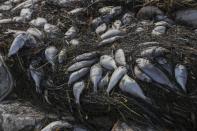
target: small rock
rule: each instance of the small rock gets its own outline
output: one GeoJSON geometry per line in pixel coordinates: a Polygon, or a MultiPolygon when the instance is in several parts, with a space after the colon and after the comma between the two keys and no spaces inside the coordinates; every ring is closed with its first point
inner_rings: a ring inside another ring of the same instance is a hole
{"type": "Polygon", "coordinates": [[[144,28],[140,27],[139,26],[136,30],[137,33],[144,31],[144,28]]]}
{"type": "Polygon", "coordinates": [[[158,26],[154,28],[152,32],[152,35],[156,35],[156,36],[165,34],[166,30],[166,27],[164,26],[158,26]]]}
{"type": "Polygon", "coordinates": [[[21,10],[20,15],[22,17],[26,20],[30,20],[32,16],[32,10],[29,9],[29,8],[25,8],[21,10]]]}
{"type": "Polygon", "coordinates": [[[48,21],[44,18],[39,17],[35,19],[34,18],[31,22],[30,20],[30,24],[31,24],[36,27],[41,27],[42,29],[47,22],[48,21]]]}
{"type": "Polygon", "coordinates": [[[104,23],[102,24],[96,28],[96,32],[97,34],[101,34],[105,32],[107,29],[107,25],[104,23]]]}
{"type": "Polygon", "coordinates": [[[79,40],[75,39],[72,39],[70,42],[71,45],[74,46],[78,46],[80,44],[79,40]]]}

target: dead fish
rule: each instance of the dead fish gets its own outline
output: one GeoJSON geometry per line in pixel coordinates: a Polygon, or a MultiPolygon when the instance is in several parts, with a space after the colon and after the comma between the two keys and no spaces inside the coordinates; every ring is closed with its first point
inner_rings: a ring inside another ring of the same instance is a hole
{"type": "Polygon", "coordinates": [[[113,6],[106,6],[101,8],[97,11],[102,15],[105,15],[110,13],[113,7],[114,9],[114,6],[113,6]]]}
{"type": "Polygon", "coordinates": [[[127,72],[127,69],[125,67],[121,66],[116,69],[115,70],[112,74],[112,76],[111,76],[107,90],[106,91],[108,95],[110,92],[116,85],[127,72]]]}
{"type": "Polygon", "coordinates": [[[110,38],[116,36],[121,36],[125,35],[125,32],[122,31],[118,29],[109,29],[109,30],[105,32],[105,33],[101,35],[101,38],[102,40],[110,38]]]}
{"type": "Polygon", "coordinates": [[[41,31],[36,28],[30,28],[27,30],[27,34],[28,33],[32,35],[36,38],[40,40],[43,40],[44,39],[44,35],[41,31]]]}
{"type": "Polygon", "coordinates": [[[166,54],[170,52],[168,49],[162,47],[156,46],[151,46],[153,47],[149,47],[142,51],[140,54],[142,57],[148,57],[152,58],[160,56],[164,56],[166,54]]]}
{"type": "Polygon", "coordinates": [[[32,64],[30,64],[29,68],[31,76],[33,79],[35,83],[36,87],[36,92],[40,94],[43,92],[41,88],[41,83],[43,79],[44,75],[44,72],[42,68],[40,69],[38,69],[34,68],[32,64]]]}
{"type": "Polygon", "coordinates": [[[71,26],[65,34],[65,38],[67,39],[71,39],[75,37],[76,37],[78,30],[76,27],[72,26],[72,28],[71,26]]]}
{"type": "Polygon", "coordinates": [[[13,16],[12,22],[21,23],[25,23],[26,20],[22,17],[20,16],[15,16],[14,18],[13,16]]]}
{"type": "Polygon", "coordinates": [[[101,17],[96,17],[98,18],[93,19],[91,23],[91,27],[94,29],[95,29],[100,25],[103,23],[104,23],[101,17]]]}
{"type": "Polygon", "coordinates": [[[52,66],[52,70],[55,71],[55,66],[56,60],[58,53],[58,49],[54,46],[50,46],[46,48],[45,51],[45,55],[46,59],[52,66]]]}
{"type": "Polygon", "coordinates": [[[55,38],[60,34],[60,30],[57,26],[50,24],[46,23],[44,26],[44,30],[50,38],[55,38]]]}
{"type": "Polygon", "coordinates": [[[88,73],[90,69],[89,67],[85,67],[87,68],[83,68],[77,71],[72,73],[69,78],[68,83],[68,85],[70,85],[77,81],[88,73]]]}
{"type": "Polygon", "coordinates": [[[80,104],[80,96],[83,90],[85,89],[85,85],[84,81],[82,81],[74,83],[73,88],[73,96],[74,94],[76,104],[80,104]]]}
{"type": "Polygon", "coordinates": [[[121,20],[123,24],[123,25],[127,25],[131,24],[132,18],[134,18],[134,14],[129,13],[125,13],[122,18],[121,20]]]}
{"type": "Polygon", "coordinates": [[[122,66],[126,66],[126,60],[125,55],[123,49],[118,49],[115,53],[115,60],[118,65],[122,66]]]}
{"type": "Polygon", "coordinates": [[[72,128],[72,125],[67,122],[61,121],[55,121],[53,122],[52,122],[42,129],[41,131],[53,131],[60,130],[62,128],[72,128]]]}
{"type": "Polygon", "coordinates": [[[97,88],[100,81],[102,77],[103,70],[100,64],[96,64],[92,66],[90,70],[90,79],[93,84],[93,89],[94,93],[97,93],[97,88]]]}
{"type": "Polygon", "coordinates": [[[117,68],[115,61],[111,56],[108,55],[104,55],[100,57],[100,62],[101,66],[109,70],[113,70],[117,68]]]}
{"type": "Polygon", "coordinates": [[[178,64],[177,66],[176,64],[175,71],[175,77],[178,83],[185,92],[187,92],[186,86],[188,73],[186,67],[183,65],[178,64]]]}
{"type": "Polygon", "coordinates": [[[6,31],[5,34],[13,34],[14,37],[17,37],[19,34],[26,33],[25,31],[19,30],[7,29],[7,33],[6,31]]]}
{"type": "Polygon", "coordinates": [[[109,73],[105,73],[107,74],[101,79],[99,83],[99,87],[100,89],[104,89],[104,87],[106,87],[108,85],[109,81],[109,73]]]}
{"type": "Polygon", "coordinates": [[[102,46],[113,43],[114,42],[122,38],[124,38],[124,36],[116,36],[106,39],[102,40],[98,45],[98,47],[102,46]]]}
{"type": "Polygon", "coordinates": [[[158,15],[164,15],[163,11],[161,11],[158,7],[152,6],[147,6],[143,7],[138,11],[137,16],[138,19],[153,19],[158,15]]]}
{"type": "Polygon", "coordinates": [[[122,91],[130,94],[131,95],[136,96],[134,97],[138,97],[148,102],[150,101],[150,99],[146,97],[143,91],[135,80],[131,78],[127,75],[124,75],[124,76],[121,80],[119,84],[119,86],[121,90],[122,91]]]}
{"type": "Polygon", "coordinates": [[[34,37],[29,34],[25,33],[21,33],[23,34],[19,34],[14,40],[11,45],[11,46],[9,50],[8,57],[9,57],[17,53],[23,46],[32,47],[36,47],[36,41],[34,37]]]}
{"type": "Polygon", "coordinates": [[[21,10],[20,15],[22,17],[26,20],[30,20],[32,16],[32,10],[28,8],[25,8],[21,10]]]}
{"type": "Polygon", "coordinates": [[[120,29],[121,25],[122,27],[122,22],[120,20],[116,20],[112,25],[112,28],[115,29],[120,29]]]}
{"type": "Polygon", "coordinates": [[[47,20],[46,19],[41,17],[37,17],[37,18],[30,21],[30,24],[36,27],[38,27],[43,28],[44,26],[47,22],[47,20]]]}
{"type": "Polygon", "coordinates": [[[172,71],[172,65],[167,61],[168,60],[163,57],[157,57],[156,60],[159,65],[160,63],[160,66],[164,69],[165,69],[171,76],[173,72],[172,71]]]}
{"type": "Polygon", "coordinates": [[[107,30],[107,26],[106,23],[105,23],[101,24],[101,25],[97,27],[95,32],[98,34],[102,34],[103,33],[107,30]]]}
{"type": "Polygon", "coordinates": [[[171,82],[167,76],[158,68],[153,65],[149,60],[142,58],[138,58],[136,61],[137,65],[139,68],[140,69],[153,80],[158,83],[169,86],[170,87],[173,89],[177,88],[171,83],[171,82]]]}
{"type": "Polygon", "coordinates": [[[100,53],[97,51],[92,51],[94,52],[90,52],[79,55],[74,58],[73,61],[77,61],[88,60],[98,57],[100,53]]]}
{"type": "Polygon", "coordinates": [[[96,59],[92,59],[94,60],[88,60],[77,62],[72,65],[69,67],[68,67],[67,71],[70,72],[78,70],[82,68],[91,66],[92,65],[98,60],[96,59]]]}
{"type": "Polygon", "coordinates": [[[10,11],[12,12],[16,12],[14,11],[20,10],[24,8],[28,8],[39,1],[40,0],[27,0],[19,4],[10,11]]]}
{"type": "Polygon", "coordinates": [[[142,81],[144,81],[150,83],[152,82],[152,79],[144,73],[136,66],[134,68],[134,73],[136,77],[137,78],[142,81]]]}
{"type": "Polygon", "coordinates": [[[72,16],[76,16],[80,15],[84,13],[86,9],[84,8],[78,8],[74,9],[68,12],[68,15],[72,16]]]}
{"type": "Polygon", "coordinates": [[[0,20],[0,24],[6,24],[14,22],[12,21],[14,20],[7,18],[9,19],[2,19],[0,20]]]}
{"type": "Polygon", "coordinates": [[[58,56],[58,60],[59,64],[63,64],[66,60],[66,48],[64,48],[59,52],[58,56]]]}
{"type": "Polygon", "coordinates": [[[110,16],[111,14],[114,18],[115,17],[121,14],[122,12],[122,7],[120,6],[116,6],[115,8],[114,6],[110,12],[110,16]]]}

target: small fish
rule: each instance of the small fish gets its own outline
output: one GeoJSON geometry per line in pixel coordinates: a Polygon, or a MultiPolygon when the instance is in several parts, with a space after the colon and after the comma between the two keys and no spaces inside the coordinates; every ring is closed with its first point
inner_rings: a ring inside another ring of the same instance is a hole
{"type": "Polygon", "coordinates": [[[50,46],[46,48],[45,51],[45,55],[46,59],[52,66],[53,71],[55,71],[55,66],[56,60],[58,53],[58,49],[54,46],[50,46]]]}
{"type": "Polygon", "coordinates": [[[82,81],[74,83],[73,88],[73,96],[74,94],[76,104],[80,104],[80,96],[83,90],[85,89],[85,85],[84,81],[82,81]]]}
{"type": "Polygon", "coordinates": [[[87,60],[74,63],[74,64],[69,67],[68,67],[67,71],[70,72],[75,71],[82,68],[91,66],[92,65],[98,60],[96,59],[92,59],[94,60],[87,60]]]}
{"type": "Polygon", "coordinates": [[[153,42],[155,41],[151,42],[146,42],[138,44],[138,46],[144,46],[155,45],[159,45],[159,42],[153,42]]]}
{"type": "Polygon", "coordinates": [[[134,73],[136,77],[137,78],[142,81],[148,82],[148,83],[152,82],[152,79],[144,73],[136,66],[134,68],[134,73]]]}
{"type": "Polygon", "coordinates": [[[67,55],[66,54],[66,48],[64,48],[59,52],[58,56],[58,60],[59,64],[63,64],[66,60],[67,55]]]}
{"type": "Polygon", "coordinates": [[[102,19],[102,17],[98,17],[94,19],[93,19],[91,23],[91,27],[94,29],[95,29],[100,25],[103,23],[104,23],[102,19]]]}
{"type": "Polygon", "coordinates": [[[12,22],[19,23],[25,23],[25,18],[24,18],[20,16],[16,16],[12,18],[12,22]]]}
{"type": "Polygon", "coordinates": [[[80,15],[84,13],[86,9],[84,8],[78,8],[74,9],[68,12],[68,15],[72,16],[76,16],[80,15]]]}
{"type": "Polygon", "coordinates": [[[121,36],[125,35],[125,32],[122,31],[118,29],[109,29],[109,30],[105,32],[105,33],[101,35],[101,38],[102,40],[110,38],[116,36],[121,36]]]}
{"type": "Polygon", "coordinates": [[[109,83],[107,90],[106,91],[108,95],[110,92],[116,85],[127,72],[127,69],[125,67],[121,66],[119,67],[113,72],[110,80],[109,83]]]}
{"type": "Polygon", "coordinates": [[[149,60],[142,58],[138,58],[136,61],[137,64],[139,68],[140,69],[146,74],[153,80],[158,83],[169,86],[170,87],[173,89],[177,89],[176,88],[171,82],[167,76],[158,68],[153,65],[149,60]]]}
{"type": "Polygon", "coordinates": [[[99,56],[100,52],[96,51],[92,51],[94,52],[90,52],[79,55],[74,58],[73,61],[78,61],[87,60],[95,58],[99,56]]]}
{"type": "Polygon", "coordinates": [[[83,68],[77,71],[72,73],[69,78],[68,83],[68,85],[70,85],[77,81],[81,78],[83,77],[89,72],[90,68],[88,67],[84,68],[83,68]]]}
{"type": "Polygon", "coordinates": [[[0,24],[5,24],[12,23],[14,21],[11,19],[1,19],[0,22],[0,24]]]}
{"type": "Polygon", "coordinates": [[[109,81],[109,73],[105,73],[107,74],[100,80],[99,84],[99,88],[102,89],[103,89],[108,85],[109,81]]]}
{"type": "Polygon", "coordinates": [[[186,67],[183,65],[178,64],[177,66],[176,64],[175,71],[175,77],[178,83],[185,92],[187,92],[186,86],[188,74],[186,67]]]}
{"type": "Polygon", "coordinates": [[[98,45],[98,47],[102,46],[113,43],[114,42],[122,38],[124,38],[124,36],[116,36],[106,39],[102,40],[98,45]]]}
{"type": "Polygon", "coordinates": [[[65,34],[65,38],[67,39],[71,39],[75,37],[76,37],[78,30],[76,27],[72,26],[72,28],[71,26],[65,34]]]}
{"type": "Polygon", "coordinates": [[[44,36],[44,35],[41,31],[36,28],[29,28],[27,31],[27,33],[31,34],[31,35],[40,40],[43,40],[44,36]]]}
{"type": "Polygon", "coordinates": [[[47,20],[46,19],[41,17],[37,17],[37,18],[30,21],[30,25],[34,25],[32,26],[43,28],[44,26],[47,22],[47,20]]]}
{"type": "Polygon", "coordinates": [[[122,22],[120,20],[116,20],[112,25],[112,28],[115,29],[120,29],[121,25],[122,27],[122,22]]]}
{"type": "Polygon", "coordinates": [[[111,56],[108,55],[104,55],[100,57],[100,62],[101,66],[109,70],[113,70],[117,68],[115,61],[111,56]]]}
{"type": "Polygon", "coordinates": [[[118,49],[115,53],[115,60],[118,65],[122,66],[126,66],[126,60],[125,55],[123,49],[118,49]]]}
{"type": "Polygon", "coordinates": [[[97,93],[97,88],[100,81],[102,77],[103,70],[100,64],[96,64],[92,66],[90,70],[90,79],[93,84],[93,89],[94,93],[97,93]]]}
{"type": "Polygon", "coordinates": [[[105,15],[110,13],[113,7],[114,9],[114,6],[113,6],[106,6],[101,8],[97,11],[102,15],[105,15]]]}
{"type": "Polygon", "coordinates": [[[135,80],[131,78],[127,75],[125,75],[122,79],[119,84],[119,86],[121,90],[122,91],[130,94],[131,95],[138,97],[145,100],[145,101],[149,102],[150,100],[150,99],[146,97],[143,91],[135,80]]]}
{"type": "Polygon", "coordinates": [[[98,34],[102,34],[103,33],[107,30],[107,26],[106,23],[105,23],[101,24],[101,25],[97,27],[95,32],[98,34]]]}
{"type": "Polygon", "coordinates": [[[44,72],[42,68],[38,70],[39,69],[34,68],[32,64],[30,64],[29,68],[31,76],[33,79],[35,83],[36,87],[36,92],[40,94],[43,92],[41,88],[41,83],[42,81],[44,76],[44,72]]]}
{"type": "Polygon", "coordinates": [[[10,48],[9,50],[8,57],[9,57],[16,54],[19,50],[25,46],[30,47],[34,47],[32,46],[36,47],[36,43],[37,43],[34,37],[29,34],[25,33],[22,33],[20,34],[16,37],[12,43],[10,48]]]}
{"type": "Polygon", "coordinates": [[[152,58],[156,57],[163,56],[168,53],[171,52],[167,49],[162,47],[156,46],[151,46],[153,47],[149,47],[142,51],[140,54],[142,57],[147,57],[148,59],[148,57],[152,58]]]}
{"type": "Polygon", "coordinates": [[[53,122],[52,122],[42,129],[41,131],[56,131],[61,129],[62,128],[72,128],[72,125],[67,122],[61,121],[55,121],[53,122]]]}

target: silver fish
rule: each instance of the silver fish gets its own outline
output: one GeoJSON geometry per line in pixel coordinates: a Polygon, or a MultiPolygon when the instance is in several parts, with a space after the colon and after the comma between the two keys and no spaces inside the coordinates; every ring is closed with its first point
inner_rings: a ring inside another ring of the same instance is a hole
{"type": "Polygon", "coordinates": [[[76,104],[80,104],[80,96],[83,90],[85,89],[85,85],[84,81],[82,81],[74,83],[73,88],[73,96],[74,94],[76,104]]]}
{"type": "Polygon", "coordinates": [[[58,60],[59,64],[63,64],[66,60],[66,56],[67,58],[66,53],[66,48],[64,48],[59,52],[58,56],[58,60]]]}
{"type": "Polygon", "coordinates": [[[72,16],[76,16],[80,15],[84,13],[86,9],[84,8],[78,8],[74,9],[68,12],[68,15],[72,16]]]}
{"type": "Polygon", "coordinates": [[[137,78],[142,81],[148,82],[148,83],[152,82],[152,79],[144,73],[136,66],[134,68],[134,73],[136,77],[137,78]]]}
{"type": "Polygon", "coordinates": [[[104,55],[100,57],[100,62],[101,66],[109,70],[113,70],[117,68],[115,61],[111,56],[108,55],[104,55]]]}
{"type": "Polygon", "coordinates": [[[100,80],[99,85],[100,90],[101,89],[105,89],[103,88],[106,87],[108,85],[109,81],[109,73],[108,73],[100,80]]]}
{"type": "Polygon", "coordinates": [[[100,81],[102,77],[103,70],[100,64],[96,64],[92,66],[90,72],[90,79],[93,84],[93,89],[94,93],[97,93],[97,88],[100,81]]]}
{"type": "Polygon", "coordinates": [[[29,68],[31,76],[33,79],[35,83],[36,87],[36,92],[40,93],[41,95],[42,91],[42,90],[40,86],[41,86],[41,82],[42,82],[44,76],[44,72],[42,68],[38,70],[39,69],[34,68],[33,65],[30,64],[29,68]]]}
{"type": "Polygon", "coordinates": [[[107,30],[107,26],[106,23],[105,23],[101,24],[101,25],[97,27],[95,32],[98,34],[102,34],[103,33],[107,30]]]}
{"type": "Polygon", "coordinates": [[[149,60],[142,58],[138,58],[136,61],[137,64],[139,68],[153,80],[158,83],[169,86],[170,87],[173,89],[177,88],[174,86],[173,85],[167,76],[159,69],[152,64],[149,60]]]}
{"type": "Polygon", "coordinates": [[[121,36],[125,35],[125,32],[122,31],[118,29],[109,29],[109,30],[105,32],[105,33],[101,35],[101,38],[102,40],[110,38],[116,36],[121,36]]]}
{"type": "Polygon", "coordinates": [[[82,68],[91,66],[92,65],[98,60],[96,59],[92,59],[94,60],[87,60],[74,63],[74,64],[69,67],[68,67],[67,71],[70,72],[75,71],[82,68]]]}
{"type": "Polygon", "coordinates": [[[167,71],[171,76],[173,72],[172,71],[172,65],[163,57],[157,57],[156,59],[157,63],[161,65],[161,67],[167,71]]]}
{"type": "Polygon", "coordinates": [[[72,125],[67,122],[61,121],[55,121],[50,123],[40,131],[55,131],[60,129],[61,128],[72,128],[72,125]]]}
{"type": "Polygon", "coordinates": [[[79,55],[74,58],[73,61],[79,61],[92,59],[98,56],[99,54],[99,52],[97,51],[92,51],[94,52],[90,52],[79,55]]]}
{"type": "Polygon", "coordinates": [[[44,36],[44,35],[41,31],[36,28],[30,28],[27,30],[27,34],[28,33],[32,35],[36,38],[40,40],[43,40],[44,36]]]}
{"type": "Polygon", "coordinates": [[[46,48],[45,51],[45,55],[46,59],[52,66],[53,71],[55,71],[55,66],[56,60],[58,53],[58,49],[54,46],[50,46],[46,48]]]}
{"type": "Polygon", "coordinates": [[[122,79],[119,84],[120,90],[121,88],[121,91],[128,93],[132,95],[140,98],[145,100],[146,101],[148,100],[149,102],[149,98],[146,97],[143,91],[135,80],[131,78],[127,75],[125,75],[122,79]]]}
{"type": "Polygon", "coordinates": [[[103,23],[104,23],[101,17],[96,17],[98,18],[93,19],[91,23],[91,27],[94,29],[95,29],[100,25],[103,23]]]}
{"type": "Polygon", "coordinates": [[[37,18],[30,21],[30,25],[34,25],[32,26],[43,28],[44,26],[47,22],[48,21],[44,18],[38,17],[37,18]]]}
{"type": "Polygon", "coordinates": [[[110,92],[116,85],[127,72],[127,69],[125,67],[121,66],[119,67],[113,72],[110,80],[109,83],[107,90],[106,91],[108,95],[110,92]]]}
{"type": "Polygon", "coordinates": [[[9,18],[10,19],[2,19],[0,20],[0,24],[6,24],[14,22],[13,21],[13,20],[9,18]]]}
{"type": "Polygon", "coordinates": [[[183,65],[178,64],[177,66],[176,64],[175,71],[175,77],[178,83],[185,92],[187,91],[186,86],[188,73],[186,67],[183,65]]]}
{"type": "Polygon", "coordinates": [[[103,46],[114,42],[122,38],[124,38],[124,36],[116,36],[106,39],[102,40],[98,45],[99,46],[103,46]]]}
{"type": "Polygon", "coordinates": [[[71,39],[75,37],[76,37],[78,30],[76,27],[72,26],[72,28],[71,26],[65,34],[65,38],[67,39],[71,39]]]}
{"type": "Polygon", "coordinates": [[[112,25],[112,28],[115,29],[120,29],[121,25],[122,27],[122,22],[120,20],[116,20],[112,25]]]}
{"type": "Polygon", "coordinates": [[[12,43],[12,44],[9,50],[8,57],[9,57],[17,53],[23,46],[27,46],[28,48],[28,46],[32,47],[34,46],[35,48],[36,44],[36,41],[34,37],[29,34],[25,33],[22,33],[20,34],[16,37],[12,43]]]}
{"type": "Polygon", "coordinates": [[[72,73],[69,78],[68,83],[68,85],[70,85],[77,81],[88,73],[90,69],[89,67],[85,67],[87,68],[83,68],[77,71],[72,73]]]}
{"type": "Polygon", "coordinates": [[[125,55],[123,49],[118,49],[115,53],[115,60],[118,65],[122,66],[126,66],[126,60],[125,55]]]}
{"type": "Polygon", "coordinates": [[[142,51],[140,54],[142,57],[150,57],[153,58],[151,57],[155,58],[154,57],[162,56],[170,52],[169,51],[169,50],[165,48],[157,46],[151,46],[153,47],[149,47],[142,51]]]}
{"type": "Polygon", "coordinates": [[[113,6],[106,6],[101,8],[97,11],[102,15],[105,15],[110,13],[113,7],[114,9],[114,6],[113,6]]]}
{"type": "Polygon", "coordinates": [[[11,12],[14,12],[24,8],[28,8],[39,1],[40,0],[27,0],[23,2],[18,4],[16,7],[11,10],[11,12]]]}

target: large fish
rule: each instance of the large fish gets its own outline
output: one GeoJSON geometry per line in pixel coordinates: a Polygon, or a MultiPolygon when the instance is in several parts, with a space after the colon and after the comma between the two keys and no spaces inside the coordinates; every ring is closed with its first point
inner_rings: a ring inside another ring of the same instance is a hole
{"type": "Polygon", "coordinates": [[[108,85],[109,81],[109,73],[105,73],[107,74],[100,80],[99,85],[98,85],[100,89],[103,89],[108,85]]]}
{"type": "Polygon", "coordinates": [[[187,91],[186,86],[188,73],[186,67],[183,65],[178,65],[180,64],[176,65],[175,70],[175,77],[178,83],[179,85],[180,83],[181,88],[186,92],[187,91]]]}
{"type": "Polygon", "coordinates": [[[158,68],[153,65],[149,60],[142,58],[138,58],[136,61],[138,67],[147,75],[153,80],[158,83],[169,86],[170,87],[173,89],[177,89],[176,88],[171,82],[167,76],[158,68]]]}
{"type": "Polygon", "coordinates": [[[92,51],[94,52],[90,52],[79,55],[75,57],[73,61],[79,61],[92,59],[98,56],[99,56],[99,52],[97,51],[92,51]]]}
{"type": "Polygon", "coordinates": [[[68,85],[70,85],[77,81],[81,78],[83,77],[89,72],[90,68],[86,67],[87,68],[83,68],[77,71],[73,72],[70,76],[68,81],[68,85]]]}
{"type": "Polygon", "coordinates": [[[102,40],[110,38],[116,36],[124,36],[125,34],[126,33],[118,29],[109,29],[109,30],[105,32],[105,33],[101,35],[101,38],[102,40]]]}
{"type": "Polygon", "coordinates": [[[131,78],[127,75],[125,75],[121,80],[119,84],[120,89],[124,92],[128,93],[134,96],[138,97],[142,99],[144,99],[144,100],[149,102],[149,98],[146,97],[143,91],[135,80],[131,78]]]}
{"type": "Polygon", "coordinates": [[[152,82],[152,79],[144,73],[136,66],[134,68],[134,73],[136,77],[137,78],[142,81],[148,82],[148,83],[152,82]]]}
{"type": "Polygon", "coordinates": [[[36,87],[36,92],[41,93],[44,91],[41,89],[41,83],[44,77],[44,72],[42,68],[40,69],[38,69],[34,68],[32,64],[30,64],[29,68],[31,76],[33,79],[35,83],[36,87]]]}
{"type": "Polygon", "coordinates": [[[117,68],[115,61],[111,56],[108,55],[104,55],[100,57],[100,62],[101,66],[109,70],[113,70],[117,68]]]}
{"type": "Polygon", "coordinates": [[[67,71],[70,72],[75,71],[82,68],[91,66],[92,65],[98,60],[96,59],[92,59],[94,60],[87,60],[74,63],[74,64],[69,67],[68,67],[67,71]]]}
{"type": "Polygon", "coordinates": [[[115,60],[118,65],[122,66],[126,66],[126,60],[125,55],[123,49],[118,49],[115,53],[115,60]]]}
{"type": "Polygon", "coordinates": [[[149,47],[142,51],[141,54],[142,57],[152,57],[150,58],[154,57],[153,58],[155,57],[162,56],[170,52],[169,51],[169,50],[165,48],[157,46],[151,46],[153,47],[149,47]]]}
{"type": "Polygon", "coordinates": [[[46,59],[52,66],[53,71],[55,71],[55,66],[56,60],[58,53],[58,49],[54,46],[50,46],[46,48],[45,51],[45,55],[46,59]]]}
{"type": "Polygon", "coordinates": [[[127,72],[127,69],[125,67],[121,66],[119,67],[113,72],[111,77],[109,83],[107,90],[106,91],[108,95],[110,92],[116,85],[127,72]]]}
{"type": "Polygon", "coordinates": [[[102,77],[103,70],[100,64],[96,64],[92,66],[90,72],[90,79],[93,84],[93,89],[94,93],[97,93],[97,88],[100,81],[102,77]]]}
{"type": "Polygon", "coordinates": [[[80,96],[83,90],[85,89],[85,85],[84,81],[82,81],[74,83],[73,88],[73,96],[74,94],[76,104],[80,104],[80,96]]]}

